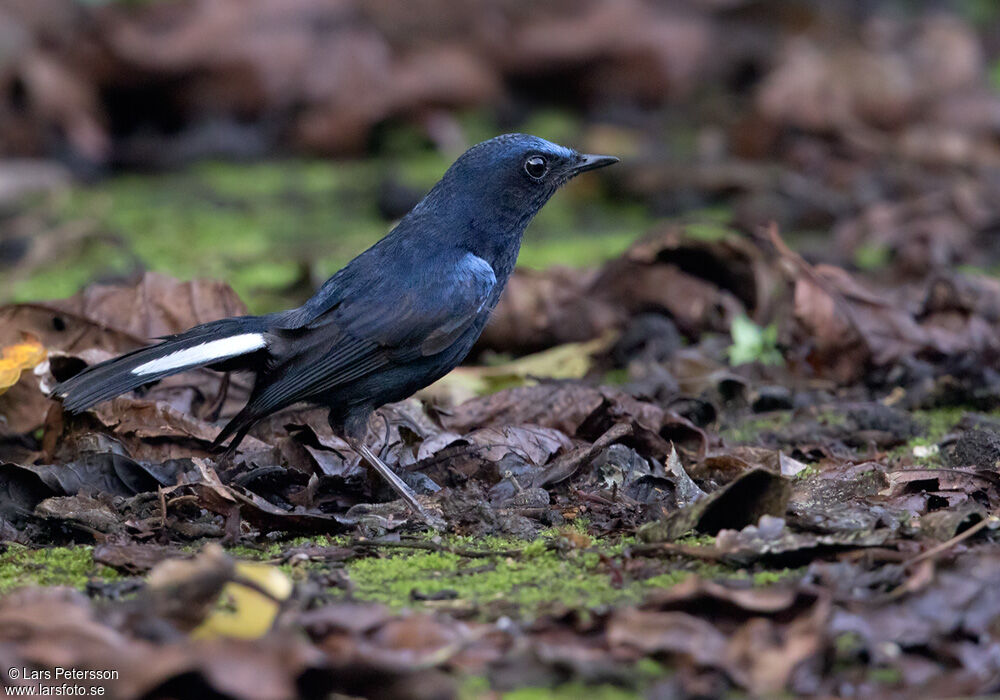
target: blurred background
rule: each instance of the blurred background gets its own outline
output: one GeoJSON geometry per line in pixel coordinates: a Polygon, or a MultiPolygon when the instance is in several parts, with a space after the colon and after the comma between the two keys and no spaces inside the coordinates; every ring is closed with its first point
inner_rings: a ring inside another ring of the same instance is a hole
{"type": "Polygon", "coordinates": [[[690,237],[755,232],[771,220],[806,258],[903,279],[954,265],[992,274],[1000,269],[1000,91],[1000,4],[990,0],[676,0],[46,0],[0,0],[0,302],[66,297],[88,282],[131,279],[149,268],[182,278],[211,277],[227,280],[256,313],[301,303],[325,277],[389,230],[465,147],[500,132],[525,131],[586,150],[622,155],[623,164],[573,183],[544,209],[527,233],[520,264],[528,268],[596,266],[664,222],[681,225],[690,237]]]}

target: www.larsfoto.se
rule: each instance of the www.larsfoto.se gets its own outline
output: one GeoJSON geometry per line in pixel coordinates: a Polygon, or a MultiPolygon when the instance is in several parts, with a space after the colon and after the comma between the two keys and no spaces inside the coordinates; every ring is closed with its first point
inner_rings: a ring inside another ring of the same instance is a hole
{"type": "Polygon", "coordinates": [[[106,695],[106,689],[102,686],[95,686],[75,685],[67,683],[55,685],[44,685],[4,686],[4,696],[11,697],[59,697],[82,696],[98,697],[106,695]]]}

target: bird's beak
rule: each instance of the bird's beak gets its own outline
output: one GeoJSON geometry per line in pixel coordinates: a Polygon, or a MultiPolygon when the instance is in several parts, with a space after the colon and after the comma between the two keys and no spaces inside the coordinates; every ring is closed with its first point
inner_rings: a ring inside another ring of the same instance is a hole
{"type": "Polygon", "coordinates": [[[571,175],[574,176],[580,173],[608,166],[615,163],[619,162],[619,158],[613,156],[588,154],[582,154],[579,161],[571,168],[571,175]]]}

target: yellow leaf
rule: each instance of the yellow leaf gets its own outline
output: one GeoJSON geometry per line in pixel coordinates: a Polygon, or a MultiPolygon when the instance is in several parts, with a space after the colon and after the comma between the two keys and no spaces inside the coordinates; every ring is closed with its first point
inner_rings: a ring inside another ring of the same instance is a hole
{"type": "Polygon", "coordinates": [[[533,384],[535,377],[562,379],[582,378],[589,371],[593,363],[593,356],[606,351],[617,340],[618,334],[609,332],[601,337],[585,342],[564,344],[499,365],[459,367],[421,392],[421,396],[434,399],[446,404],[456,404],[477,396],[491,393],[512,387],[533,384]]]}
{"type": "Polygon", "coordinates": [[[47,356],[46,350],[37,337],[24,332],[20,343],[0,349],[0,394],[4,393],[19,380],[22,372],[33,368],[42,362],[47,356]]]}
{"type": "Polygon", "coordinates": [[[280,609],[280,601],[286,600],[292,593],[292,582],[285,574],[275,567],[263,563],[239,561],[235,566],[236,576],[257,586],[260,590],[235,582],[226,583],[215,609],[192,633],[193,637],[200,639],[222,637],[249,639],[261,637],[270,630],[280,609]]]}

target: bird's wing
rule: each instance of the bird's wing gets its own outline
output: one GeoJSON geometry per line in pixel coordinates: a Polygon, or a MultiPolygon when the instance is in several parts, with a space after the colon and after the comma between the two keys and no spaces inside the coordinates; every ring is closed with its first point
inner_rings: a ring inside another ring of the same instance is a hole
{"type": "Polygon", "coordinates": [[[404,362],[440,353],[449,347],[471,326],[484,310],[497,282],[493,268],[484,260],[468,252],[453,264],[434,264],[435,273],[401,276],[388,274],[374,275],[364,284],[360,275],[337,292],[338,299],[302,326],[283,332],[279,346],[274,347],[274,362],[264,377],[266,382],[251,402],[255,412],[263,413],[355,380],[392,363],[404,362]]]}

